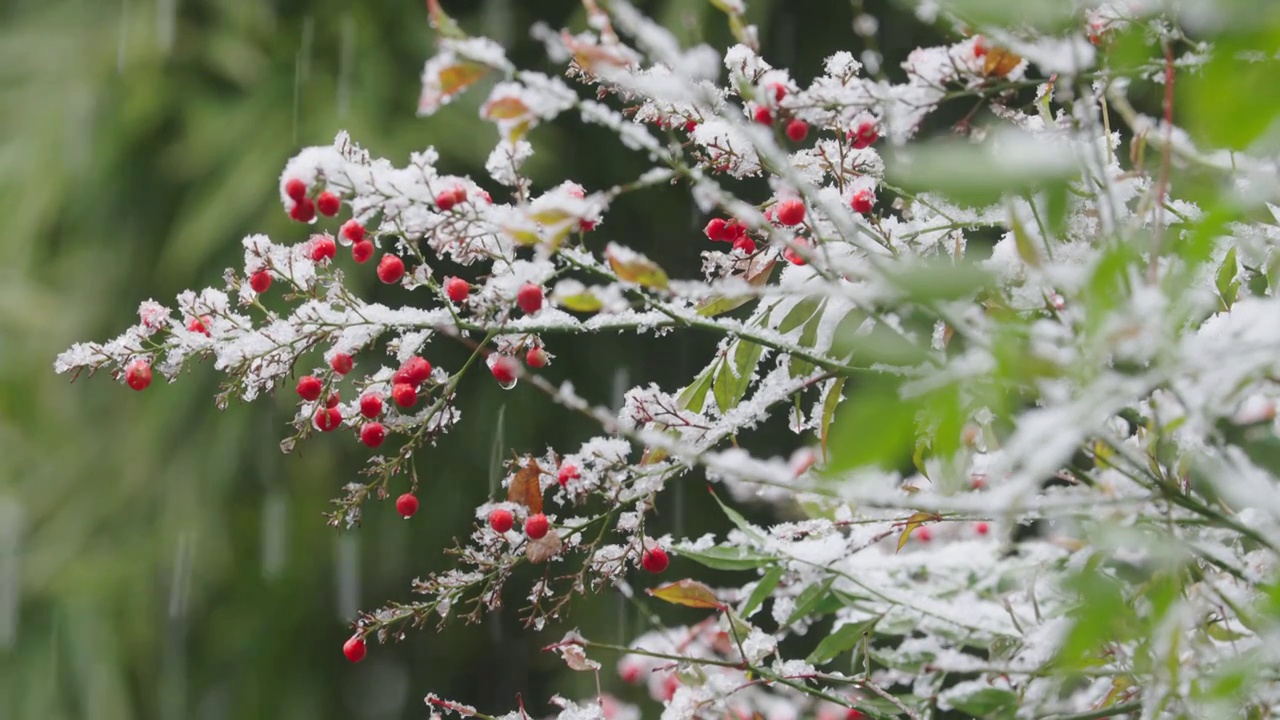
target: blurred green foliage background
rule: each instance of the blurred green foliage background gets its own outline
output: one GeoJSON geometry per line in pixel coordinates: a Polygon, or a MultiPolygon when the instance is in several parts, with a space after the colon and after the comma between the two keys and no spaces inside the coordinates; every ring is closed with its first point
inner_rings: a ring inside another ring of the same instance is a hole
{"type": "MultiPolygon", "coordinates": [[[[420,718],[427,691],[505,713],[522,692],[531,710],[541,710],[550,694],[590,695],[595,684],[538,650],[565,630],[521,631],[516,613],[520,597],[482,626],[415,633],[398,646],[371,646],[369,659],[352,667],[339,652],[355,610],[409,597],[409,580],[448,565],[441,550],[469,532],[471,509],[490,493],[495,436],[510,450],[571,449],[597,431],[524,387],[506,394],[478,376],[462,384],[463,423],[418,463],[424,473],[423,512],[406,524],[387,502],[371,508],[360,531],[342,534],[325,526],[321,514],[366,457],[350,436],[321,437],[286,457],[277,449],[293,404],[292,392],[218,412],[212,402],[218,378],[206,363],[174,383],[138,395],[104,377],[72,383],[52,372],[53,357],[73,341],[110,338],[135,321],[138,302],[152,297],[168,305],[180,290],[220,284],[222,269],[241,265],[241,237],[263,231],[278,241],[302,241],[307,231],[287,219],[275,190],[283,163],[302,146],[329,143],[341,128],[376,155],[403,162],[410,151],[436,144],[444,171],[483,177],[483,161],[497,134],[477,118],[481,88],[430,120],[414,117],[421,69],[433,46],[424,5],[416,1],[350,3],[333,0],[0,0],[0,197],[5,199],[0,270],[0,719],[29,720],[420,718]]],[[[710,357],[711,338],[558,340],[551,379],[571,377],[583,395],[607,405],[624,388],[650,380],[677,389],[710,357]]],[[[864,49],[851,29],[858,2],[754,0],[749,18],[760,25],[767,57],[807,81],[833,49],[864,49]]],[[[701,223],[679,187],[618,203],[593,241],[618,240],[650,254],[678,276],[697,276],[701,223]]],[[[592,188],[632,178],[646,168],[615,141],[569,122],[541,128],[531,137],[540,152],[529,169],[544,187],[570,177],[592,188]]],[[[581,29],[581,8],[571,0],[458,0],[444,5],[472,34],[486,34],[506,44],[520,65],[549,69],[526,31],[534,19],[581,29]]],[[[722,17],[708,2],[665,0],[639,4],[687,41],[731,42],[722,17]]],[[[691,534],[726,528],[700,483],[692,480],[660,506],[662,530],[691,534]]],[[[573,623],[603,639],[622,640],[641,628],[610,594],[578,603],[573,623]]],[[[934,40],[914,21],[875,2],[889,72],[911,47],[934,40]]],[[[762,431],[764,449],[788,450],[792,441],[780,423],[762,431]]],[[[436,343],[429,356],[440,365],[457,366],[462,349],[436,343]]],[[[380,292],[371,276],[356,279],[368,293],[380,292]]]]}

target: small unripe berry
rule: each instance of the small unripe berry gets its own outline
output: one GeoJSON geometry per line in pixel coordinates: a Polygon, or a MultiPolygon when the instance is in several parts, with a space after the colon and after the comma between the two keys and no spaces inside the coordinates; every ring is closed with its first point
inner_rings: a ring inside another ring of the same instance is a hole
{"type": "Polygon", "coordinates": [[[311,259],[316,262],[322,262],[328,259],[333,259],[336,255],[336,245],[333,238],[327,234],[314,237],[311,242],[310,253],[311,259]]]}
{"type": "Polygon", "coordinates": [[[365,238],[366,231],[363,225],[353,219],[343,224],[340,231],[342,235],[353,243],[357,243],[365,238]]]}
{"type": "Polygon", "coordinates": [[[517,295],[517,303],[522,310],[527,314],[532,314],[537,312],[542,308],[544,298],[543,289],[539,286],[532,283],[526,283],[519,288],[517,295]]]}
{"type": "Polygon", "coordinates": [[[375,249],[372,241],[365,239],[353,243],[351,250],[353,260],[358,264],[362,264],[368,261],[372,256],[375,249]]]}
{"type": "Polygon", "coordinates": [[[531,368],[537,369],[545,367],[548,362],[548,355],[541,347],[530,347],[526,354],[525,360],[527,365],[531,368]]]}
{"type": "Polygon", "coordinates": [[[392,397],[394,402],[402,408],[410,408],[417,402],[417,392],[415,386],[404,383],[394,384],[392,391],[392,397]]]}
{"type": "Polygon", "coordinates": [[[527,517],[524,527],[525,533],[530,539],[537,540],[543,538],[549,530],[549,521],[543,513],[538,513],[527,517]]]}
{"type": "Polygon", "coordinates": [[[494,378],[502,385],[507,385],[515,381],[518,368],[515,360],[508,356],[503,356],[496,359],[491,368],[491,372],[494,378]]]}
{"type": "Polygon", "coordinates": [[[322,391],[322,383],[320,379],[314,376],[305,376],[299,379],[296,388],[296,393],[306,401],[314,401],[318,399],[322,391]]]}
{"type": "Polygon", "coordinates": [[[496,532],[501,533],[505,533],[511,530],[514,524],[514,516],[510,511],[504,508],[497,508],[491,511],[488,520],[490,527],[496,532]]]}
{"type": "Polygon", "coordinates": [[[127,366],[125,373],[125,378],[127,385],[136,391],[141,391],[149,387],[152,381],[152,371],[148,363],[143,360],[135,360],[127,366]]]}
{"type": "Polygon", "coordinates": [[[291,218],[299,222],[307,223],[313,220],[315,216],[315,208],[313,202],[308,198],[304,197],[294,203],[289,213],[291,218]]]}
{"type": "Polygon", "coordinates": [[[978,522],[974,524],[974,529],[977,534],[984,536],[988,534],[990,529],[988,523],[984,522],[978,522]]]}
{"type": "Polygon", "coordinates": [[[559,469],[557,476],[557,480],[562,487],[567,486],[568,482],[580,478],[580,471],[576,466],[570,463],[564,463],[559,469]]]}
{"type": "Polygon", "coordinates": [[[452,209],[457,202],[456,197],[452,190],[446,190],[436,195],[435,202],[440,212],[446,212],[452,209]]]}
{"type": "Polygon", "coordinates": [[[354,363],[352,356],[345,353],[335,353],[330,362],[331,368],[340,375],[345,375],[352,370],[354,363]]]}
{"type": "Polygon", "coordinates": [[[762,106],[758,106],[755,110],[753,116],[754,121],[763,125],[772,125],[773,119],[772,113],[768,107],[762,106]]]}
{"type": "Polygon", "coordinates": [[[654,547],[644,551],[642,558],[642,564],[645,570],[654,574],[659,574],[667,569],[669,562],[669,558],[667,553],[662,547],[654,547]]]}
{"type": "Polygon", "coordinates": [[[450,300],[456,303],[464,302],[468,298],[471,288],[470,284],[466,280],[456,277],[449,277],[445,283],[445,291],[450,300]]]}
{"type": "Polygon", "coordinates": [[[793,119],[787,125],[785,131],[788,138],[794,142],[802,142],[807,136],[809,129],[808,123],[799,119],[793,119]]]}
{"type": "Polygon", "coordinates": [[[851,206],[854,211],[860,214],[865,215],[870,214],[873,208],[874,202],[873,196],[869,190],[863,189],[855,193],[851,200],[851,206]]]}
{"type": "Polygon", "coordinates": [[[407,520],[415,514],[419,506],[419,501],[415,496],[409,493],[405,493],[398,497],[396,501],[396,511],[407,520]]]}
{"type": "Polygon", "coordinates": [[[805,215],[805,206],[801,200],[792,198],[785,200],[778,204],[777,209],[776,216],[779,222],[785,226],[794,226],[803,222],[805,215]]]}
{"type": "Polygon", "coordinates": [[[374,392],[365,394],[361,397],[359,402],[361,414],[367,418],[375,418],[379,416],[383,409],[383,401],[381,395],[374,392]]]}
{"type": "Polygon", "coordinates": [[[326,407],[318,410],[315,415],[315,424],[322,432],[329,432],[335,430],[341,426],[342,418],[340,410],[336,407],[326,407]]]}
{"type": "Polygon", "coordinates": [[[347,640],[343,646],[343,652],[345,656],[350,662],[355,663],[360,662],[366,655],[366,646],[362,637],[356,635],[347,640]]]}
{"type": "Polygon", "coordinates": [[[405,362],[401,369],[411,385],[418,386],[425,382],[431,376],[432,368],[430,362],[419,356],[414,356],[405,362]]]}
{"type": "Polygon", "coordinates": [[[261,294],[266,292],[270,287],[272,283],[272,278],[269,272],[265,270],[261,270],[252,274],[249,280],[250,287],[256,293],[261,294]]]}
{"type": "Polygon", "coordinates": [[[286,195],[295,202],[298,202],[305,198],[307,191],[307,186],[303,181],[297,178],[292,178],[286,182],[285,187],[286,195]]]}
{"type": "Polygon", "coordinates": [[[318,197],[316,201],[316,205],[319,212],[326,216],[333,216],[337,214],[340,208],[340,200],[338,196],[328,191],[324,191],[318,197]]]}
{"type": "Polygon", "coordinates": [[[403,277],[405,269],[403,262],[398,256],[388,254],[383,256],[377,268],[377,274],[382,283],[391,284],[397,283],[403,277]]]}

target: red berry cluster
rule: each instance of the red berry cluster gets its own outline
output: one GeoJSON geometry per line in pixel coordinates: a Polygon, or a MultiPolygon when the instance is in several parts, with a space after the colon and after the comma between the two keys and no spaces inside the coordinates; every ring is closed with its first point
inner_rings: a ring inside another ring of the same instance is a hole
{"type": "Polygon", "coordinates": [[[303,181],[297,178],[292,178],[285,183],[285,193],[294,203],[289,213],[291,218],[299,222],[308,223],[315,219],[317,209],[324,216],[334,216],[339,212],[341,203],[340,198],[335,194],[327,190],[320,192],[313,200],[309,195],[309,189],[303,181]]]}
{"type": "Polygon", "coordinates": [[[748,255],[754,254],[756,250],[756,242],[748,236],[746,227],[735,219],[727,220],[720,218],[714,218],[704,227],[704,232],[708,238],[714,242],[728,242],[732,244],[734,250],[739,250],[748,255]]]}
{"type": "Polygon", "coordinates": [[[879,139],[879,133],[874,123],[867,121],[861,123],[855,128],[848,131],[846,135],[846,140],[852,142],[854,149],[860,150],[869,147],[879,139]]]}
{"type": "MultiPolygon", "coordinates": [[[[791,141],[798,143],[805,141],[809,131],[809,126],[807,122],[793,115],[786,109],[781,107],[780,103],[787,95],[787,89],[782,83],[774,83],[769,86],[767,96],[772,95],[773,104],[776,108],[778,117],[786,121],[784,132],[791,141]]],[[[752,114],[753,120],[757,123],[770,126],[774,125],[775,115],[774,109],[764,103],[756,106],[752,114]]]]}

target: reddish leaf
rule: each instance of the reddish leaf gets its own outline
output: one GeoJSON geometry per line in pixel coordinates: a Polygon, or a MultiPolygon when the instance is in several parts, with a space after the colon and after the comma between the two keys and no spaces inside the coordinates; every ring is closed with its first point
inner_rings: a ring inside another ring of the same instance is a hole
{"type": "Polygon", "coordinates": [[[525,466],[516,472],[508,488],[508,501],[519,503],[528,508],[531,513],[535,514],[543,512],[543,501],[540,483],[541,469],[535,460],[530,458],[525,466]]]}

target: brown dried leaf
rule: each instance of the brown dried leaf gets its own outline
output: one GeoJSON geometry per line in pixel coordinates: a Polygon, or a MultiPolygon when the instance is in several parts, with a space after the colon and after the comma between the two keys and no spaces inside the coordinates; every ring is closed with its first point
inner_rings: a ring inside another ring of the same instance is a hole
{"type": "Polygon", "coordinates": [[[562,542],[557,532],[552,528],[546,535],[537,540],[531,540],[526,547],[526,557],[531,563],[538,564],[545,562],[559,553],[562,547],[562,542]]]}
{"type": "Polygon", "coordinates": [[[543,501],[540,480],[542,472],[541,468],[533,458],[529,458],[526,465],[515,473],[508,488],[508,501],[519,503],[528,508],[531,513],[535,514],[543,512],[543,501]]]}
{"type": "Polygon", "coordinates": [[[1022,57],[1002,48],[990,48],[985,55],[983,73],[989,77],[1005,77],[1022,62],[1022,57]]]}
{"type": "Polygon", "coordinates": [[[696,608],[713,609],[719,609],[724,606],[716,597],[709,587],[699,582],[689,579],[684,579],[646,590],[647,594],[670,603],[696,608]]]}
{"type": "Polygon", "coordinates": [[[939,515],[933,513],[919,512],[915,512],[908,518],[902,533],[899,539],[896,552],[901,550],[905,545],[909,538],[911,533],[918,527],[922,526],[926,522],[933,521],[937,521],[941,519],[939,515]]]}

